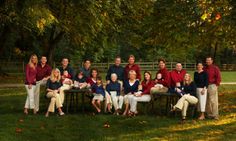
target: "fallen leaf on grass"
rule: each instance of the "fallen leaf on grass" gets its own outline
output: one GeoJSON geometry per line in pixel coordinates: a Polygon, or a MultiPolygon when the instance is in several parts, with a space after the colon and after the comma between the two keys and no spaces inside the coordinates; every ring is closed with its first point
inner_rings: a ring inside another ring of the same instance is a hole
{"type": "Polygon", "coordinates": [[[106,123],[102,126],[105,128],[109,128],[110,126],[111,125],[107,122],[104,122],[106,123]]]}
{"type": "Polygon", "coordinates": [[[16,128],[15,132],[18,133],[22,133],[23,130],[20,128],[16,128]]]}
{"type": "Polygon", "coordinates": [[[19,119],[19,122],[23,123],[25,121],[23,119],[19,119]]]}

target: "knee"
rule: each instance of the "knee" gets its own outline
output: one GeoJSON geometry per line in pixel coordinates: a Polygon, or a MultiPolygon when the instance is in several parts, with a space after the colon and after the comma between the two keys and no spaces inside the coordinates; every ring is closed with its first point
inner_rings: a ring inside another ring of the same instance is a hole
{"type": "Polygon", "coordinates": [[[51,99],[51,102],[55,102],[56,100],[55,96],[54,98],[53,96],[51,99]]]}

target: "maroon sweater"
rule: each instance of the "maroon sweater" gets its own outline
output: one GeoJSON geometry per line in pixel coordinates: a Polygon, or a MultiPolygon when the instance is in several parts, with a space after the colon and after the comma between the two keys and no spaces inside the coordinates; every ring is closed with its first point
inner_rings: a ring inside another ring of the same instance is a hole
{"type": "MultiPolygon", "coordinates": [[[[89,77],[88,79],[87,77],[86,83],[90,84],[91,87],[95,84],[97,83],[93,81],[91,77],[89,77]]],[[[92,88],[92,92],[95,93],[96,91],[96,90],[92,88]]]]}
{"type": "Polygon", "coordinates": [[[52,69],[48,64],[45,64],[45,66],[43,68],[41,64],[38,64],[36,70],[37,68],[37,71],[36,80],[39,81],[46,77],[50,76],[52,69]]]}
{"type": "Polygon", "coordinates": [[[141,76],[140,69],[139,65],[133,64],[135,65],[129,66],[129,64],[127,64],[124,71],[125,71],[124,76],[125,74],[125,80],[128,80],[129,71],[132,70],[134,70],[136,73],[137,78],[136,76],[136,78],[140,80],[141,80],[141,76]]]}
{"type": "Polygon", "coordinates": [[[36,85],[36,79],[37,69],[35,68],[30,67],[28,63],[26,66],[25,73],[25,84],[28,85],[36,85]]]}
{"type": "Polygon", "coordinates": [[[215,85],[219,86],[221,81],[221,76],[219,68],[215,65],[209,65],[211,66],[207,66],[203,69],[207,72],[208,76],[208,83],[211,84],[217,84],[215,85]]]}
{"type": "Polygon", "coordinates": [[[166,87],[169,87],[170,85],[170,74],[167,69],[168,68],[163,68],[165,69],[161,69],[156,73],[161,73],[162,75],[162,80],[161,84],[166,87]]]}
{"type": "Polygon", "coordinates": [[[170,86],[173,87],[175,87],[177,82],[178,82],[182,83],[184,79],[184,75],[186,74],[186,70],[183,70],[183,69],[179,72],[176,70],[174,70],[170,72],[171,82],[170,86]]]}
{"type": "Polygon", "coordinates": [[[152,80],[147,83],[146,82],[144,79],[141,84],[142,85],[142,89],[143,89],[142,95],[146,94],[150,94],[150,90],[153,86],[154,87],[155,84],[153,80],[152,82],[152,80]]]}

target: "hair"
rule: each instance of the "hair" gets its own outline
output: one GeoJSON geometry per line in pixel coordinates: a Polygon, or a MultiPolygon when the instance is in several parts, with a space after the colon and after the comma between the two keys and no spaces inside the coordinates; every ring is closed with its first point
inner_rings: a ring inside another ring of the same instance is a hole
{"type": "Polygon", "coordinates": [[[55,81],[57,79],[57,83],[58,82],[61,80],[61,74],[59,69],[57,68],[56,68],[52,70],[50,78],[51,81],[55,81]],[[54,72],[57,71],[58,71],[59,74],[57,78],[56,78],[55,79],[54,72]]]}
{"type": "Polygon", "coordinates": [[[130,56],[129,54],[129,58],[134,58],[135,60],[135,56],[131,54],[130,56]]]}
{"type": "Polygon", "coordinates": [[[43,54],[42,53],[41,58],[44,57],[48,58],[47,57],[47,55],[43,54]]]}
{"type": "Polygon", "coordinates": [[[69,60],[67,61],[70,62],[70,59],[67,57],[63,57],[61,61],[63,61],[65,59],[69,60]]]}
{"type": "Polygon", "coordinates": [[[121,56],[118,55],[114,58],[117,59],[119,59],[117,58],[121,59],[121,56]]]}
{"type": "Polygon", "coordinates": [[[102,81],[102,77],[101,76],[97,76],[97,80],[98,80],[102,81]]]}
{"type": "Polygon", "coordinates": [[[86,63],[87,61],[91,62],[91,60],[89,59],[84,59],[83,63],[86,63]]]}
{"type": "Polygon", "coordinates": [[[30,57],[29,62],[28,63],[30,67],[35,69],[38,62],[38,58],[36,54],[32,54],[30,57]],[[33,57],[36,57],[36,64],[33,64],[31,60],[33,57]]]}
{"type": "Polygon", "coordinates": [[[163,58],[159,58],[158,61],[159,64],[162,60],[163,63],[166,63],[166,60],[163,58]]]}
{"type": "Polygon", "coordinates": [[[157,79],[157,75],[162,73],[158,72],[156,72],[155,78],[153,79],[157,79]]]}
{"type": "Polygon", "coordinates": [[[193,80],[192,79],[191,75],[188,73],[186,73],[184,77],[187,75],[189,75],[189,80],[186,84],[186,82],[184,78],[183,84],[186,85],[187,84],[188,86],[191,82],[192,83],[193,80]]]}
{"type": "Polygon", "coordinates": [[[92,77],[92,72],[95,71],[97,72],[97,77],[99,75],[98,70],[97,68],[92,68],[90,73],[90,77],[92,77]]]}
{"type": "Polygon", "coordinates": [[[201,61],[197,61],[196,63],[196,67],[198,64],[203,64],[203,62],[201,61]]]}
{"type": "Polygon", "coordinates": [[[137,75],[135,71],[134,70],[130,70],[128,76],[131,76],[129,75],[134,74],[136,76],[137,75]]]}
{"type": "Polygon", "coordinates": [[[116,76],[116,79],[118,77],[116,73],[112,73],[111,76],[112,78],[112,76],[116,76]]]}
{"type": "Polygon", "coordinates": [[[152,80],[152,75],[150,71],[145,71],[144,74],[144,80],[147,81],[145,78],[145,75],[146,73],[150,75],[150,80],[152,80]]]}
{"type": "Polygon", "coordinates": [[[213,57],[211,56],[207,56],[206,59],[209,58],[211,58],[213,61],[213,57]]]}

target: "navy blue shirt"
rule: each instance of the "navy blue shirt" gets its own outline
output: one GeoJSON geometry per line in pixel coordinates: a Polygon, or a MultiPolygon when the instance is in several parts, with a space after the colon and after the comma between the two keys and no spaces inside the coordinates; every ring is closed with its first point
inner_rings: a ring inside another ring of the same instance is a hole
{"type": "Polygon", "coordinates": [[[129,84],[129,80],[125,80],[123,85],[124,89],[124,93],[126,94],[131,93],[133,94],[138,91],[139,82],[137,79],[135,82],[132,86],[129,84]]]}
{"type": "Polygon", "coordinates": [[[62,76],[64,71],[68,71],[68,72],[70,75],[72,80],[74,80],[74,71],[72,67],[68,66],[64,69],[61,65],[61,67],[59,67],[59,69],[62,76]]]}
{"type": "Polygon", "coordinates": [[[94,84],[92,87],[92,90],[93,88],[96,94],[102,94],[105,98],[105,89],[104,91],[103,85],[98,86],[98,85],[94,84]]]}
{"type": "Polygon", "coordinates": [[[186,83],[183,87],[183,92],[184,90],[185,94],[189,94],[196,97],[196,86],[194,82],[191,82],[188,86],[186,83]]]}
{"type": "Polygon", "coordinates": [[[111,80],[111,74],[114,73],[117,75],[118,79],[118,80],[123,81],[124,79],[124,68],[121,66],[111,65],[108,70],[107,72],[106,79],[107,80],[111,80]]]}
{"type": "Polygon", "coordinates": [[[81,78],[76,77],[75,80],[76,81],[80,83],[85,83],[86,82],[86,78],[84,77],[80,79],[81,78]]]}
{"type": "Polygon", "coordinates": [[[55,90],[59,89],[62,85],[60,81],[58,81],[52,82],[51,79],[48,79],[47,83],[46,84],[46,88],[48,89],[55,90]]]}
{"type": "Polygon", "coordinates": [[[85,79],[89,78],[91,73],[91,69],[87,69],[83,67],[79,68],[79,71],[84,73],[83,74],[85,78],[85,79]]]}
{"type": "Polygon", "coordinates": [[[208,87],[208,74],[204,71],[200,72],[201,73],[195,72],[194,75],[194,81],[197,87],[197,88],[201,88],[208,87]]]}
{"type": "Polygon", "coordinates": [[[110,91],[111,92],[112,91],[116,91],[117,92],[117,96],[121,95],[120,94],[121,86],[119,82],[117,81],[115,82],[111,81],[110,83],[106,85],[106,89],[109,94],[111,95],[110,91]]]}

